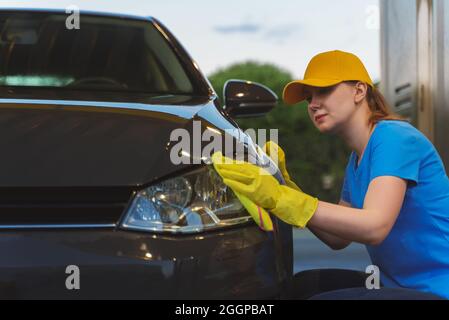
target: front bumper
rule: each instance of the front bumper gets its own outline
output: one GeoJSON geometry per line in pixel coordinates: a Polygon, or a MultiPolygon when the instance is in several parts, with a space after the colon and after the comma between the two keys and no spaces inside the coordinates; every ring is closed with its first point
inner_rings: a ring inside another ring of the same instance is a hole
{"type": "Polygon", "coordinates": [[[248,225],[217,232],[185,236],[166,236],[112,229],[38,230],[2,230],[0,240],[0,298],[5,299],[156,299],[254,299],[277,298],[280,293],[282,280],[279,274],[273,234],[261,232],[255,225],[248,225]],[[70,274],[66,274],[66,268],[71,265],[78,266],[80,273],[80,290],[69,290],[66,286],[66,281],[70,274]]]}

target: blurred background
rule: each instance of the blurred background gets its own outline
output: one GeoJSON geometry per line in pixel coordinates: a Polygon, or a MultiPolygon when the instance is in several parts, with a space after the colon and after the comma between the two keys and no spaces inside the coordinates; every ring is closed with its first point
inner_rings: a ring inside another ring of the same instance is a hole
{"type": "MultiPolygon", "coordinates": [[[[308,61],[317,53],[337,49],[354,53],[361,58],[374,81],[380,83],[380,25],[378,0],[279,0],[275,1],[263,0],[228,1],[184,0],[150,1],[134,0],[121,1],[117,0],[57,0],[27,0],[20,1],[0,0],[0,7],[17,7],[38,6],[48,8],[58,8],[76,5],[82,10],[93,10],[117,12],[129,14],[145,14],[157,18],[173,32],[209,78],[216,91],[221,97],[224,83],[229,79],[243,79],[258,82],[268,86],[281,98],[284,85],[295,79],[302,79],[308,61]]],[[[251,119],[239,119],[238,123],[244,129],[279,129],[279,143],[286,152],[288,169],[292,177],[302,189],[324,201],[338,203],[345,168],[350,152],[337,137],[322,135],[316,130],[308,116],[306,105],[285,106],[280,99],[279,107],[264,117],[251,119]]],[[[340,268],[363,270],[371,264],[364,246],[354,244],[342,251],[333,252],[307,231],[294,230],[295,272],[317,268],[340,268]]]]}

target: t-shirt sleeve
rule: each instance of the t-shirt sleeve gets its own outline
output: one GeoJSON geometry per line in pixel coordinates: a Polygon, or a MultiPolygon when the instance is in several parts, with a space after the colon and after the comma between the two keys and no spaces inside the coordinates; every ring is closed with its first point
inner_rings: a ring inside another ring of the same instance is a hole
{"type": "Polygon", "coordinates": [[[346,202],[347,203],[351,203],[350,190],[348,175],[349,173],[352,156],[352,153],[348,160],[348,162],[345,169],[345,174],[341,191],[340,195],[340,199],[346,202]]]}
{"type": "Polygon", "coordinates": [[[419,182],[420,154],[419,145],[416,136],[406,131],[396,130],[385,130],[382,135],[378,135],[372,150],[371,169],[370,175],[371,181],[376,178],[382,176],[395,176],[416,184],[419,182]]]}
{"type": "Polygon", "coordinates": [[[346,176],[345,177],[343,183],[343,185],[341,191],[340,199],[346,202],[347,203],[351,203],[350,199],[350,195],[348,182],[346,176]]]}

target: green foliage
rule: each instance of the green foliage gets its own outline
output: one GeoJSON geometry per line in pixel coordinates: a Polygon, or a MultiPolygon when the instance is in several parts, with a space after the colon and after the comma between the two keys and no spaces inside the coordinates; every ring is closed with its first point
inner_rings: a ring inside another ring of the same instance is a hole
{"type": "Polygon", "coordinates": [[[215,72],[208,77],[221,99],[224,83],[230,79],[242,79],[257,82],[265,85],[272,89],[280,98],[278,107],[263,117],[255,118],[236,119],[243,130],[251,128],[256,129],[279,129],[279,144],[285,150],[288,170],[293,179],[304,191],[325,201],[338,202],[346,165],[350,151],[341,140],[334,136],[321,134],[314,126],[308,115],[306,103],[293,106],[285,106],[281,100],[283,87],[293,79],[290,73],[273,65],[254,62],[246,62],[233,65],[227,68],[215,72]],[[326,175],[334,182],[328,187],[324,182],[326,175]]]}

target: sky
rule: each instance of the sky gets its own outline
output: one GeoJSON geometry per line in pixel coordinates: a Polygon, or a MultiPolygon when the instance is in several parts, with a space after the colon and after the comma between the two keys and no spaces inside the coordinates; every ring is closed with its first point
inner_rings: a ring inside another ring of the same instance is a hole
{"type": "Polygon", "coordinates": [[[159,20],[171,30],[195,60],[206,75],[231,64],[250,60],[254,61],[272,63],[290,72],[297,79],[302,79],[308,63],[312,57],[318,53],[335,49],[352,52],[360,57],[374,81],[380,80],[379,0],[228,0],[224,1],[208,0],[90,0],[0,0],[0,8],[23,7],[65,8],[73,4],[81,9],[153,16],[159,20]]]}

